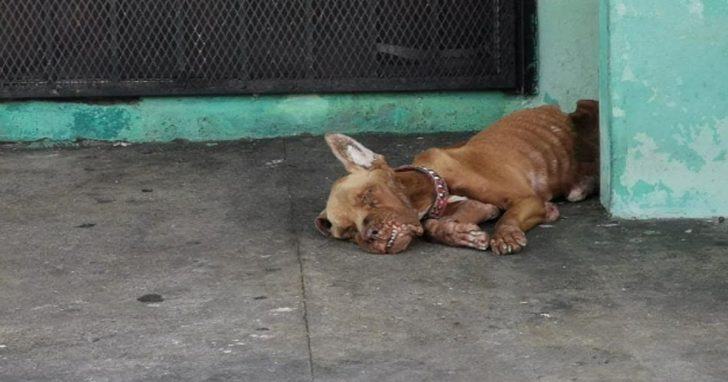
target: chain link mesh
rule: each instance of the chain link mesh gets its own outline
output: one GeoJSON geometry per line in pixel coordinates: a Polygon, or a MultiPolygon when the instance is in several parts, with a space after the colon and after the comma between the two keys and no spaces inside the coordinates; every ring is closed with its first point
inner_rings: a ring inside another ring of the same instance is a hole
{"type": "Polygon", "coordinates": [[[516,89],[519,85],[518,53],[525,45],[517,28],[523,16],[510,0],[0,0],[0,98],[186,94],[424,90],[487,89],[516,89]]]}

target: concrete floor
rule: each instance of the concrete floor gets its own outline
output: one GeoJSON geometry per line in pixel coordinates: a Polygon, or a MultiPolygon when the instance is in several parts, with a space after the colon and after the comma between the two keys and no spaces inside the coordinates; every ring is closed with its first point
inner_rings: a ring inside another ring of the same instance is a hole
{"type": "MultiPolygon", "coordinates": [[[[514,381],[728,381],[728,224],[719,220],[652,222],[612,222],[595,201],[562,206],[562,221],[533,230],[526,254],[505,257],[423,243],[396,257],[367,255],[348,243],[325,240],[312,228],[312,219],[322,209],[330,184],[343,170],[318,137],[240,143],[148,145],[124,147],[96,146],[63,150],[24,151],[7,144],[0,152],[0,381],[514,381]]],[[[388,156],[392,164],[402,164],[418,149],[463,138],[454,134],[420,137],[365,136],[361,140],[388,156]]]]}

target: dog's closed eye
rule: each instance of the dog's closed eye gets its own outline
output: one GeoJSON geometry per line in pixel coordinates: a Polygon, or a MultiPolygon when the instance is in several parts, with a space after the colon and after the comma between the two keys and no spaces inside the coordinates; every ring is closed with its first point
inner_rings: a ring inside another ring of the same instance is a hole
{"type": "Polygon", "coordinates": [[[374,190],[373,188],[369,188],[363,192],[359,195],[359,199],[362,205],[372,208],[376,208],[378,203],[378,202],[374,194],[374,190]]]}

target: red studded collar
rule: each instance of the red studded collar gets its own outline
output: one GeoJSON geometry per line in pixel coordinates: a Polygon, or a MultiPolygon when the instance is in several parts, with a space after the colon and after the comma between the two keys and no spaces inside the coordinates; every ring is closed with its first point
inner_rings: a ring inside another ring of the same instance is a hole
{"type": "Polygon", "coordinates": [[[415,171],[422,173],[428,176],[434,184],[435,200],[433,204],[425,215],[426,218],[437,219],[443,217],[446,208],[448,204],[449,196],[449,190],[446,182],[438,173],[431,169],[424,167],[407,165],[399,167],[395,170],[396,172],[415,171]]]}

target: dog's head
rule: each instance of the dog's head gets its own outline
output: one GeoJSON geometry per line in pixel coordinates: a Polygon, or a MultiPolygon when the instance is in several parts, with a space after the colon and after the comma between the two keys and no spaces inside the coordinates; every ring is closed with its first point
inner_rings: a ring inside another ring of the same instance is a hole
{"type": "Polygon", "coordinates": [[[339,134],[328,134],[325,139],[333,153],[343,164],[349,174],[335,181],[330,193],[326,207],[316,219],[316,227],[325,235],[340,239],[353,241],[368,252],[383,254],[394,254],[405,250],[414,238],[423,234],[423,229],[417,211],[412,205],[401,183],[397,181],[394,170],[386,163],[384,157],[371,151],[350,137],[339,134]]]}

